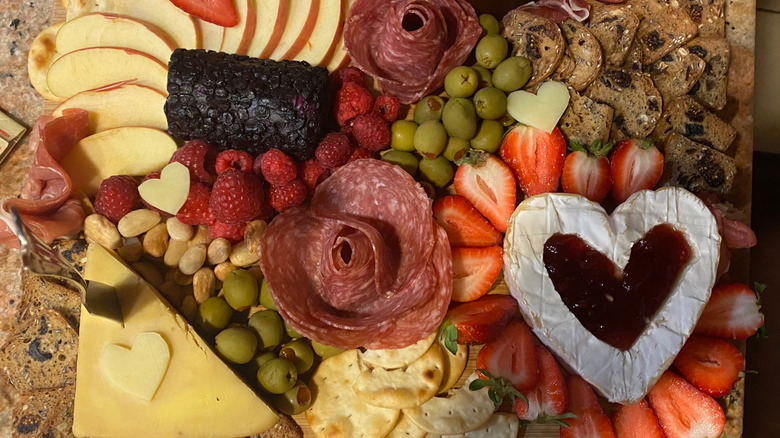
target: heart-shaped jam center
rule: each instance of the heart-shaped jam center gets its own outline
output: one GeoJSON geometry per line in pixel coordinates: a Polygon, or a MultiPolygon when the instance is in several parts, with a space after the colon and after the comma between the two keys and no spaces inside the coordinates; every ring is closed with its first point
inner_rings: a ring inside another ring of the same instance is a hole
{"type": "Polygon", "coordinates": [[[599,339],[618,349],[628,351],[669,296],[680,274],[691,259],[692,251],[684,235],[669,224],[661,224],[654,227],[632,246],[629,261],[622,272],[608,257],[590,246],[577,235],[556,233],[547,240],[544,247],[543,261],[554,286],[564,303],[584,327],[599,339]]]}

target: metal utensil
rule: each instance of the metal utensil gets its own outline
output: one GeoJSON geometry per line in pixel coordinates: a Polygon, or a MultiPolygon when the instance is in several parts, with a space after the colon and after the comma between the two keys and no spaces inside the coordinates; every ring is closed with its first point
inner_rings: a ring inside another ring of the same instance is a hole
{"type": "Polygon", "coordinates": [[[111,319],[123,324],[123,319],[119,302],[116,291],[113,287],[100,283],[86,281],[76,269],[56,251],[27,229],[15,207],[11,206],[9,210],[13,220],[14,231],[20,242],[23,268],[37,275],[51,277],[63,280],[79,292],[82,302],[89,313],[111,319]]]}

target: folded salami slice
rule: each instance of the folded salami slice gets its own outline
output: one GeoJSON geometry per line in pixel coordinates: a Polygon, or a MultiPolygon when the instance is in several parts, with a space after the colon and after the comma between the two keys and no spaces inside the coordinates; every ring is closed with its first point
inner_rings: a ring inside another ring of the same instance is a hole
{"type": "Polygon", "coordinates": [[[344,38],[345,46],[354,65],[377,79],[384,92],[396,95],[403,104],[412,103],[441,86],[448,71],[464,62],[481,35],[481,30],[476,13],[467,0],[356,0],[345,22],[344,38]]]}
{"type": "Polygon", "coordinates": [[[418,184],[400,168],[378,160],[366,159],[353,162],[341,168],[317,188],[310,207],[297,207],[280,214],[271,222],[260,243],[261,266],[278,309],[287,322],[300,333],[318,342],[342,348],[399,348],[412,344],[435,330],[445,315],[451,297],[452,262],[446,233],[432,219],[431,202],[418,184]]]}

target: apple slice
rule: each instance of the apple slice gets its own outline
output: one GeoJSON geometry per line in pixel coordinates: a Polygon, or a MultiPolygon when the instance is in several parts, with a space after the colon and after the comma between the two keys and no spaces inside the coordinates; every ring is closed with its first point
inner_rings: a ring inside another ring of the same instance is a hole
{"type": "Polygon", "coordinates": [[[66,53],[89,47],[107,46],[133,49],[150,55],[167,64],[173,51],[176,47],[169,37],[158,28],[133,18],[104,13],[92,13],[77,18],[65,23],[57,34],[56,40],[57,50],[61,53],[66,53]]]}
{"type": "Polygon", "coordinates": [[[249,46],[256,29],[257,15],[256,0],[236,0],[236,7],[239,18],[239,25],[232,27],[225,27],[221,49],[222,52],[244,55],[247,53],[249,46]]]}
{"type": "Polygon", "coordinates": [[[201,35],[198,20],[178,8],[168,1],[148,0],[76,0],[68,2],[66,13],[66,22],[93,12],[101,12],[117,14],[138,19],[154,25],[171,37],[176,47],[191,48],[197,48],[201,46],[201,35]]]}
{"type": "Polygon", "coordinates": [[[70,108],[80,108],[88,111],[90,133],[95,133],[123,126],[145,126],[159,129],[163,131],[167,130],[167,119],[163,109],[167,96],[161,91],[145,86],[123,83],[119,83],[97,89],[81,92],[76,94],[62,103],[51,114],[56,117],[61,116],[63,111],[70,108]]]}
{"type": "Polygon", "coordinates": [[[199,19],[198,22],[201,30],[202,40],[202,49],[208,50],[219,51],[222,45],[224,35],[225,27],[218,25],[199,19]]]}
{"type": "Polygon", "coordinates": [[[83,190],[87,196],[93,197],[103,179],[115,175],[123,175],[142,176],[160,169],[167,164],[177,146],[174,140],[162,130],[146,127],[133,126],[113,128],[91,135],[79,141],[60,163],[71,178],[74,190],[83,190]]]}
{"type": "Polygon", "coordinates": [[[46,99],[54,101],[61,101],[64,99],[55,95],[51,92],[47,83],[47,76],[50,66],[62,55],[57,50],[55,42],[57,33],[63,24],[59,23],[51,26],[43,30],[33,41],[30,47],[28,58],[28,74],[30,82],[38,93],[46,99]]]}
{"type": "Polygon", "coordinates": [[[294,58],[307,42],[315,26],[319,14],[320,4],[320,0],[289,0],[289,6],[288,15],[284,32],[278,44],[269,57],[274,60],[289,59],[294,58]]]}
{"type": "MultiPolygon", "coordinates": [[[[349,64],[350,59],[344,46],[343,31],[343,22],[342,25],[337,36],[337,40],[334,47],[330,60],[324,60],[322,66],[326,66],[329,72],[331,73],[345,67],[349,64]]],[[[356,0],[345,0],[343,7],[344,7],[342,14],[345,18],[352,4],[356,0]]]]}
{"type": "Polygon", "coordinates": [[[256,0],[256,13],[258,22],[256,26],[255,33],[250,41],[247,55],[254,57],[267,58],[274,50],[278,44],[285,30],[289,9],[289,1],[285,0],[256,0]]]}
{"type": "Polygon", "coordinates": [[[308,40],[294,57],[295,60],[305,61],[314,66],[328,63],[332,56],[340,35],[343,24],[344,16],[344,5],[348,0],[320,0],[320,4],[319,13],[313,30],[308,40]]]}
{"type": "Polygon", "coordinates": [[[166,65],[149,55],[135,50],[111,47],[92,47],[71,52],[62,56],[51,65],[47,77],[47,83],[51,93],[63,99],[69,98],[77,93],[119,82],[128,81],[141,85],[146,85],[159,90],[167,90],[167,70],[166,65]]]}

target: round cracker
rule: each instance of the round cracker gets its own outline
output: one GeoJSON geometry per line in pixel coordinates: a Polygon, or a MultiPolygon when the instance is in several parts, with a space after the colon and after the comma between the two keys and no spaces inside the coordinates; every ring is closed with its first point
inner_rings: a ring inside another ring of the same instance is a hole
{"type": "Polygon", "coordinates": [[[360,373],[357,350],[348,350],[340,354],[323,360],[313,375],[309,383],[313,398],[312,406],[304,413],[312,430],[317,437],[338,438],[382,438],[392,430],[400,414],[400,410],[383,408],[370,405],[355,396],[352,387],[360,373]]]}
{"type": "Polygon", "coordinates": [[[441,394],[447,391],[455,385],[462,375],[468,363],[469,347],[466,345],[459,344],[455,356],[440,342],[437,342],[442,352],[442,356],[444,368],[442,382],[436,394],[441,394]]]}
{"type": "Polygon", "coordinates": [[[426,431],[420,428],[405,415],[401,413],[397,422],[393,429],[392,429],[386,438],[422,438],[426,437],[427,433],[426,431]]]}
{"type": "MultiPolygon", "coordinates": [[[[518,418],[515,414],[499,413],[494,413],[487,422],[478,429],[462,434],[445,436],[448,438],[484,438],[507,437],[517,437],[519,432],[520,423],[518,418]]],[[[444,438],[442,435],[432,434],[428,434],[427,438],[444,438]]]]}
{"type": "Polygon", "coordinates": [[[433,343],[429,348],[426,353],[406,367],[389,370],[380,367],[372,368],[364,365],[360,368],[365,368],[359,375],[352,388],[357,396],[367,403],[381,407],[396,409],[412,408],[423,404],[435,396],[443,378],[443,364],[442,351],[437,343],[433,343]]]}
{"type": "Polygon", "coordinates": [[[419,427],[430,433],[444,435],[452,435],[465,433],[477,429],[490,420],[496,408],[489,396],[487,386],[475,391],[469,390],[469,384],[478,378],[477,373],[472,373],[461,388],[455,390],[449,398],[435,397],[419,407],[403,410],[404,414],[419,427]]]}
{"type": "Polygon", "coordinates": [[[410,364],[427,352],[436,339],[437,332],[434,332],[425,338],[407,347],[399,349],[367,350],[361,354],[361,360],[370,365],[387,369],[392,369],[404,367],[410,364]]]}
{"type": "Polygon", "coordinates": [[[30,82],[38,93],[46,99],[59,102],[65,100],[53,94],[49,89],[47,82],[47,76],[50,65],[62,55],[57,52],[55,43],[58,30],[65,23],[57,23],[45,29],[35,37],[31,45],[28,57],[28,74],[30,82]]]}

